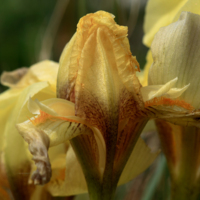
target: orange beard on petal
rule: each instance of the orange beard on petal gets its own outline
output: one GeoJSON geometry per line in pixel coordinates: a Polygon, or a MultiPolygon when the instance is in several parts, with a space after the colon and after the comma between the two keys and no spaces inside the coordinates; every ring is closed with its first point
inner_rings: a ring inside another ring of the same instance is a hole
{"type": "Polygon", "coordinates": [[[32,123],[32,124],[36,126],[37,125],[43,123],[47,120],[50,120],[55,121],[59,119],[66,121],[80,123],[75,120],[69,119],[65,117],[61,117],[53,116],[49,114],[44,112],[45,111],[40,110],[40,114],[36,117],[33,118],[35,119],[30,119],[29,117],[29,119],[32,123]]]}
{"type": "Polygon", "coordinates": [[[154,106],[161,106],[159,105],[168,106],[177,106],[181,107],[190,111],[194,110],[194,107],[192,106],[188,103],[183,100],[176,99],[174,100],[169,98],[163,97],[156,97],[150,100],[145,102],[145,107],[154,106]]]}

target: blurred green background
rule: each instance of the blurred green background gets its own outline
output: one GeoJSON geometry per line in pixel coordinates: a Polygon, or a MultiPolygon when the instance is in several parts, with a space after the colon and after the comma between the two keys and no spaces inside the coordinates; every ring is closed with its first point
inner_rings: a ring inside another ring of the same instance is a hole
{"type": "MultiPolygon", "coordinates": [[[[142,69],[144,65],[147,48],[142,44],[143,30],[143,24],[146,2],[148,0],[46,0],[42,1],[36,0],[32,1],[28,0],[7,0],[5,1],[1,1],[0,12],[0,75],[4,71],[10,71],[22,67],[28,67],[41,60],[48,59],[58,62],[63,48],[70,39],[76,30],[76,26],[80,17],[88,13],[95,12],[99,10],[104,10],[112,13],[116,16],[115,21],[121,25],[128,26],[129,29],[128,38],[129,36],[132,53],[137,57],[142,69]]],[[[7,89],[1,85],[0,92],[7,89]]]]}

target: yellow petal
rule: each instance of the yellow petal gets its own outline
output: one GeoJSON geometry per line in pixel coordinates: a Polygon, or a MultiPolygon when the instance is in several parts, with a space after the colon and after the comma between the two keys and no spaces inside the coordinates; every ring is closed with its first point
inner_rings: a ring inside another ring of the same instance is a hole
{"type": "Polygon", "coordinates": [[[64,179],[53,177],[52,178],[51,183],[50,181],[47,185],[47,190],[54,196],[67,196],[79,194],[88,192],[87,191],[87,187],[85,179],[80,165],[74,152],[72,148],[70,147],[69,151],[67,153],[66,158],[63,158],[63,165],[64,163],[66,167],[66,171],[63,167],[65,174],[64,179]]]}
{"type": "Polygon", "coordinates": [[[40,112],[41,110],[50,115],[55,116],[62,116],[60,117],[69,116],[75,116],[74,103],[73,103],[69,101],[57,98],[53,98],[49,99],[46,100],[41,102],[36,99],[34,102],[31,98],[29,98],[28,105],[28,107],[29,111],[33,114],[40,114],[40,112]]]}
{"type": "Polygon", "coordinates": [[[78,117],[74,116],[74,104],[65,100],[55,98],[57,99],[49,99],[43,102],[39,102],[38,100],[33,101],[30,98],[28,106],[31,112],[36,113],[40,110],[40,114],[22,123],[16,125],[19,132],[25,140],[29,145],[29,149],[37,166],[37,170],[33,173],[32,178],[35,184],[42,184],[46,183],[50,180],[51,176],[51,168],[49,159],[47,151],[49,147],[54,146],[60,144],[77,136],[81,134],[94,134],[97,143],[99,158],[99,170],[103,173],[105,165],[105,144],[101,134],[98,130],[93,127],[90,128],[86,126],[87,122],[86,122],[78,117]],[[73,116],[66,116],[70,114],[73,116]],[[83,124],[78,123],[82,122],[83,124]]]}
{"type": "Polygon", "coordinates": [[[56,90],[56,84],[58,68],[58,63],[53,62],[48,60],[44,61],[37,63],[29,68],[28,71],[25,67],[26,70],[24,70],[24,68],[19,69],[12,72],[6,72],[2,74],[1,80],[4,85],[14,88],[20,88],[25,87],[32,84],[36,82],[41,82],[46,81],[50,84],[51,88],[51,89],[54,93],[56,90]]]}
{"type": "Polygon", "coordinates": [[[0,150],[1,152],[4,147],[5,139],[5,128],[6,124],[9,120],[10,114],[14,108],[14,107],[16,103],[17,98],[19,95],[21,91],[22,90],[7,90],[7,91],[1,94],[0,97],[0,114],[1,118],[0,123],[1,130],[0,139],[0,150]]]}
{"type": "MultiPolygon", "coordinates": [[[[27,115],[23,115],[21,114],[26,113],[27,108],[26,107],[29,96],[33,95],[33,96],[39,93],[42,99],[44,98],[42,90],[48,87],[48,83],[44,82],[39,82],[41,83],[36,83],[30,86],[29,86],[22,90],[19,90],[19,93],[17,97],[16,95],[15,101],[15,105],[11,111],[10,110],[9,116],[5,125],[5,129],[4,131],[5,137],[4,142],[5,140],[5,160],[7,168],[7,173],[11,186],[13,193],[14,191],[14,195],[18,195],[19,198],[21,198],[21,193],[15,193],[17,189],[19,191],[22,186],[22,182],[19,181],[27,181],[28,176],[23,176],[19,173],[29,173],[31,159],[30,155],[28,151],[27,146],[23,139],[19,134],[15,126],[17,120],[22,120],[23,121],[29,117],[27,115]]],[[[29,189],[32,188],[28,186],[25,188],[29,189]]],[[[17,89],[12,89],[12,91],[17,91],[17,89]]]]}
{"type": "Polygon", "coordinates": [[[148,76],[149,70],[153,62],[153,60],[151,50],[149,50],[146,57],[146,64],[143,71],[142,70],[143,75],[140,79],[140,81],[142,85],[143,86],[147,86],[148,84],[148,76]]]}
{"type": "Polygon", "coordinates": [[[156,158],[158,156],[159,152],[152,153],[151,151],[141,138],[139,138],[134,149],[133,150],[123,171],[118,184],[119,185],[123,184],[131,180],[148,168],[153,162],[156,158]]]}
{"type": "Polygon", "coordinates": [[[6,148],[5,153],[6,151],[5,157],[6,155],[7,161],[11,163],[10,164],[11,168],[14,168],[18,166],[22,163],[26,161],[26,156],[24,155],[26,151],[25,143],[19,134],[15,127],[16,122],[18,118],[18,116],[20,116],[20,120],[27,119],[27,116],[23,116],[19,115],[27,108],[24,108],[28,100],[30,95],[34,95],[43,89],[49,86],[48,85],[48,84],[44,82],[40,82],[42,83],[35,83],[35,84],[28,87],[23,90],[17,99],[15,99],[16,103],[15,107],[14,108],[10,114],[9,118],[6,124],[5,130],[6,140],[6,148]],[[13,151],[13,147],[16,147],[17,144],[17,147],[15,151],[13,151]],[[20,157],[17,155],[21,155],[20,157]]]}
{"type": "Polygon", "coordinates": [[[143,98],[144,101],[148,101],[154,98],[159,97],[164,97],[173,99],[176,98],[180,97],[188,88],[191,85],[189,84],[187,85],[182,88],[172,88],[175,84],[177,82],[178,78],[176,77],[175,79],[171,80],[164,85],[152,85],[146,86],[142,88],[141,87],[141,91],[143,98]]]}
{"type": "MultiPolygon", "coordinates": [[[[154,36],[158,31],[160,28],[168,25],[173,22],[174,18],[180,10],[181,11],[185,11],[185,9],[182,9],[185,4],[186,4],[187,0],[172,0],[174,1],[165,0],[159,1],[161,0],[149,0],[147,4],[146,11],[145,19],[144,28],[145,35],[143,41],[149,48],[153,40],[154,36]]],[[[190,10],[191,12],[193,11],[191,10],[190,10]]]]}
{"type": "Polygon", "coordinates": [[[154,40],[152,44],[152,53],[154,60],[154,62],[149,72],[149,83],[152,85],[162,85],[178,76],[178,80],[176,84],[176,88],[182,88],[187,85],[190,84],[189,88],[181,95],[181,99],[182,99],[191,105],[196,108],[200,108],[199,98],[200,100],[200,93],[199,89],[200,79],[199,80],[200,72],[199,67],[200,63],[199,59],[200,51],[200,42],[199,38],[200,30],[200,16],[198,15],[186,12],[183,12],[180,17],[178,21],[168,26],[161,29],[156,35],[154,40]]]}

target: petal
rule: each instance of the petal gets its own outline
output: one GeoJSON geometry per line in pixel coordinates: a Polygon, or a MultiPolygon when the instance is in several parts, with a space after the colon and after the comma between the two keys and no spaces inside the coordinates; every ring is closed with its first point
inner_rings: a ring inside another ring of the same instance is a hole
{"type": "Polygon", "coordinates": [[[173,88],[168,91],[165,96],[169,98],[173,98],[171,99],[176,98],[177,98],[181,96],[188,88],[190,85],[189,83],[188,85],[187,85],[182,88],[173,88]]]}
{"type": "Polygon", "coordinates": [[[48,60],[40,62],[32,66],[27,70],[27,68],[23,68],[10,72],[4,72],[2,75],[1,80],[2,84],[6,85],[13,88],[20,88],[25,87],[32,84],[36,82],[41,82],[46,81],[50,84],[51,88],[51,90],[55,92],[56,90],[56,84],[58,67],[58,63],[53,62],[48,60]]]}
{"type": "Polygon", "coordinates": [[[200,100],[200,91],[199,87],[200,83],[200,78],[199,80],[200,72],[199,68],[200,62],[199,56],[200,54],[200,42],[199,38],[200,30],[200,16],[192,13],[183,12],[180,17],[178,21],[168,26],[161,29],[157,34],[152,45],[152,53],[154,60],[154,62],[149,72],[149,85],[162,85],[178,76],[179,79],[176,84],[176,87],[182,88],[190,83],[189,88],[181,95],[181,99],[182,99],[196,108],[200,108],[199,98],[200,100]]]}
{"type": "MultiPolygon", "coordinates": [[[[53,168],[54,170],[53,165],[57,166],[59,172],[58,172],[57,176],[52,176],[52,177],[51,181],[47,184],[47,188],[50,193],[54,196],[66,196],[75,195],[88,192],[87,191],[87,187],[83,172],[75,154],[72,148],[70,147],[68,151],[66,156],[62,156],[62,162],[60,157],[59,156],[60,164],[56,163],[59,161],[55,160],[52,164],[52,170],[53,168]],[[63,178],[63,173],[62,175],[61,174],[61,173],[65,172],[63,178]]],[[[102,135],[100,134],[94,134],[98,145],[100,158],[99,165],[100,170],[103,172],[105,165],[105,154],[106,156],[105,150],[105,146],[104,142],[100,141],[103,139],[98,137],[102,135]],[[104,161],[101,161],[101,154],[102,154],[104,161]],[[100,146],[98,143],[102,143],[100,146]]]]}
{"type": "Polygon", "coordinates": [[[28,107],[29,111],[33,114],[40,114],[40,110],[41,110],[53,116],[63,116],[61,117],[68,116],[75,116],[74,103],[73,103],[69,101],[57,98],[53,98],[49,99],[46,100],[41,102],[36,99],[34,102],[31,98],[29,98],[28,107]]]}
{"type": "MultiPolygon", "coordinates": [[[[63,156],[63,161],[62,161],[65,166],[65,168],[63,165],[63,169],[65,173],[64,179],[62,179],[58,177],[52,177],[52,179],[47,185],[47,190],[54,196],[67,196],[79,194],[88,192],[87,191],[87,187],[86,183],[81,167],[73,150],[71,146],[65,158],[63,156]],[[66,171],[65,169],[66,167],[66,171]]],[[[53,162],[52,165],[53,167],[53,162]]]]}
{"type": "Polygon", "coordinates": [[[25,76],[28,71],[28,68],[27,68],[23,67],[25,68],[20,68],[10,72],[3,72],[1,76],[1,84],[5,86],[11,87],[15,87],[18,83],[23,77],[24,76],[25,76]]]}
{"type": "Polygon", "coordinates": [[[4,147],[5,139],[5,131],[6,123],[8,122],[10,115],[10,114],[14,108],[15,104],[16,104],[16,100],[19,95],[21,91],[22,90],[12,90],[10,89],[0,95],[0,114],[1,118],[0,123],[1,130],[0,139],[0,150],[1,152],[4,147]]]}
{"type": "Polygon", "coordinates": [[[35,184],[43,184],[49,182],[51,175],[51,167],[47,151],[48,151],[49,146],[54,146],[60,144],[77,136],[82,134],[86,134],[86,135],[95,133],[95,137],[97,142],[97,146],[99,153],[99,161],[98,161],[101,172],[104,170],[105,162],[105,144],[101,142],[103,141],[102,137],[98,130],[94,128],[90,128],[83,124],[77,123],[80,121],[84,123],[84,120],[78,117],[74,116],[65,116],[65,115],[70,113],[70,108],[74,115],[74,108],[73,103],[67,101],[62,99],[53,99],[42,102],[37,101],[39,100],[32,101],[34,100],[29,99],[29,106],[30,110],[36,113],[40,110],[40,114],[29,120],[16,125],[19,132],[25,140],[29,145],[29,149],[37,166],[37,170],[33,173],[32,178],[35,184]],[[63,116],[60,114],[65,114],[63,116]],[[66,107],[69,106],[69,109],[66,107]]]}
{"type": "Polygon", "coordinates": [[[143,86],[147,86],[148,84],[148,73],[151,66],[153,62],[153,60],[152,55],[150,50],[149,50],[146,57],[146,64],[144,68],[144,70],[142,70],[142,77],[140,74],[139,77],[138,77],[142,85],[143,86]]]}
{"type": "Polygon", "coordinates": [[[10,111],[9,116],[6,122],[4,131],[5,137],[4,142],[5,140],[5,161],[7,166],[9,166],[7,169],[8,178],[11,185],[11,189],[14,195],[19,196],[17,197],[22,198],[23,193],[21,193],[21,188],[25,188],[28,192],[31,187],[22,185],[23,181],[27,181],[28,176],[22,176],[21,173],[29,173],[30,165],[31,161],[30,156],[27,150],[27,147],[24,141],[16,129],[15,126],[17,119],[20,121],[21,120],[27,119],[27,116],[23,116],[19,117],[22,113],[24,113],[27,108],[26,109],[26,104],[28,100],[30,95],[35,95],[39,92],[43,97],[43,92],[42,94],[43,89],[48,87],[48,84],[45,82],[40,82],[27,87],[23,90],[18,90],[21,92],[16,96],[15,100],[15,104],[12,110],[10,111]]]}
{"type": "Polygon", "coordinates": [[[159,152],[152,153],[151,151],[141,138],[139,138],[133,151],[127,162],[127,163],[123,171],[118,184],[119,185],[123,184],[131,180],[144,171],[151,165],[156,158],[158,156],[159,152]]]}
{"type": "Polygon", "coordinates": [[[124,116],[129,111],[135,112],[135,105],[143,107],[139,90],[140,86],[139,82],[135,74],[134,67],[126,54],[125,49],[121,49],[121,45],[115,37],[113,40],[112,33],[109,29],[99,27],[97,31],[90,35],[82,51],[80,62],[80,68],[78,72],[75,89],[75,99],[77,114],[82,117],[87,119],[98,127],[103,133],[107,132],[103,128],[103,124],[112,122],[111,126],[118,122],[118,115],[119,111],[118,108],[122,106],[122,102],[123,100],[124,116]],[[134,102],[129,105],[133,107],[129,108],[125,104],[127,102],[134,102]],[[129,97],[131,101],[127,101],[129,97]]]}
{"type": "Polygon", "coordinates": [[[164,85],[154,85],[146,86],[142,88],[141,87],[141,91],[143,98],[144,101],[148,101],[154,98],[161,97],[171,98],[172,99],[180,97],[188,88],[191,85],[189,84],[187,85],[182,88],[172,88],[177,81],[179,79],[177,78],[174,79],[168,82],[164,85]]]}
{"type": "Polygon", "coordinates": [[[74,80],[76,76],[77,70],[77,65],[78,53],[76,43],[77,38],[77,34],[75,33],[71,39],[67,44],[64,49],[61,55],[59,63],[60,63],[58,74],[57,87],[57,96],[60,98],[68,99],[69,101],[69,94],[71,91],[74,85],[74,80]]]}
{"type": "MultiPolygon", "coordinates": [[[[184,5],[186,5],[187,0],[176,0],[172,1],[164,0],[161,1],[157,0],[149,0],[146,9],[146,13],[145,18],[144,29],[145,35],[143,40],[144,44],[150,47],[151,44],[153,40],[154,36],[158,31],[160,28],[168,25],[173,22],[174,19],[178,12],[185,11],[185,9],[184,5]]],[[[193,12],[194,5],[190,11],[193,12]]],[[[190,0],[189,0],[189,2],[193,2],[190,0]]]]}
{"type": "MultiPolygon", "coordinates": [[[[48,114],[52,117],[57,117],[53,120],[68,120],[72,122],[78,122],[87,125],[93,132],[98,146],[99,154],[99,164],[100,170],[102,167],[102,171],[104,169],[105,161],[105,143],[103,138],[102,135],[97,128],[93,127],[87,122],[85,120],[75,116],[74,103],[71,102],[63,99],[56,98],[48,99],[44,101],[40,102],[36,99],[34,102],[31,98],[29,98],[28,107],[30,112],[37,113],[41,113],[39,112],[43,111],[48,114]]],[[[57,133],[55,130],[55,134],[61,135],[64,133],[59,134],[60,129],[57,133]]],[[[32,119],[35,120],[36,118],[32,119]]]]}
{"type": "Polygon", "coordinates": [[[70,117],[68,118],[57,118],[53,116],[51,116],[46,113],[41,113],[41,115],[39,115],[33,119],[29,119],[32,121],[27,121],[16,125],[17,128],[19,132],[25,140],[30,144],[29,140],[33,140],[32,138],[33,136],[37,137],[38,134],[46,134],[49,138],[50,142],[50,146],[54,146],[64,142],[73,138],[81,134],[89,134],[92,132],[85,125],[81,124],[74,120],[75,119],[74,117],[72,121],[70,117]]]}
{"type": "Polygon", "coordinates": [[[168,82],[164,85],[154,85],[148,86],[141,88],[141,91],[143,96],[143,100],[146,101],[152,99],[156,97],[159,97],[164,95],[167,94],[177,81],[178,79],[176,76],[176,78],[168,82]]]}

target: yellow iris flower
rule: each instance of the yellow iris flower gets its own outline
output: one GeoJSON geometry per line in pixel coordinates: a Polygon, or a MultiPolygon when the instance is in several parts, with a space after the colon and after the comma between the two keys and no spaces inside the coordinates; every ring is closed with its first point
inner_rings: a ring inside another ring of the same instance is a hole
{"type": "MultiPolygon", "coordinates": [[[[14,87],[1,95],[1,116],[5,116],[3,127],[5,127],[2,136],[5,147],[0,150],[5,151],[5,162],[9,169],[10,182],[20,172],[25,172],[21,168],[30,163],[30,157],[27,146],[15,129],[15,123],[18,130],[28,144],[37,169],[32,168],[33,173],[32,178],[34,184],[46,184],[43,188],[55,196],[61,196],[77,194],[85,192],[96,186],[97,182],[92,183],[94,176],[99,183],[105,183],[105,187],[100,191],[113,196],[113,185],[122,184],[130,180],[143,171],[152,163],[158,153],[151,153],[149,149],[139,137],[140,132],[148,120],[147,116],[140,113],[144,108],[143,98],[140,90],[141,86],[136,75],[139,68],[136,58],[132,56],[127,37],[127,28],[116,24],[112,15],[102,11],[87,15],[79,21],[77,31],[65,48],[62,54],[57,78],[57,64],[47,61],[38,64],[32,67],[16,85],[15,80],[10,82],[15,86],[10,85],[8,80],[16,75],[6,74],[2,76],[2,83],[9,86],[14,87]],[[11,101],[11,106],[7,107],[7,100],[11,101]],[[85,178],[89,180],[88,190],[85,178]],[[57,79],[57,98],[55,91],[57,79]],[[65,143],[70,140],[71,145],[65,143]]],[[[94,194],[101,198],[100,194],[94,194]]],[[[36,190],[34,193],[39,194],[36,190]]]]}
{"type": "MultiPolygon", "coordinates": [[[[80,20],[75,34],[65,48],[61,56],[57,82],[57,98],[41,101],[29,99],[28,104],[28,110],[35,116],[24,122],[17,124],[17,129],[29,145],[29,149],[38,169],[32,174],[32,179],[35,184],[44,184],[50,181],[52,173],[51,165],[47,151],[51,147],[61,144],[66,141],[70,141],[71,146],[66,157],[67,165],[74,163],[73,172],[68,172],[66,167],[65,177],[58,181],[51,181],[47,187],[52,195],[68,195],[86,192],[88,188],[91,199],[109,199],[113,197],[116,186],[129,180],[148,166],[157,154],[150,155],[143,142],[138,138],[146,122],[151,118],[160,118],[181,125],[199,126],[199,111],[194,111],[198,106],[196,99],[191,99],[191,94],[196,92],[198,80],[191,80],[192,73],[185,73],[188,63],[195,68],[198,64],[198,59],[194,62],[188,56],[183,57],[189,62],[180,63],[179,59],[189,51],[188,31],[192,25],[198,23],[198,15],[183,13],[179,21],[166,28],[161,29],[158,33],[152,46],[154,62],[149,74],[149,86],[141,87],[135,72],[140,70],[136,58],[131,55],[127,36],[127,28],[116,24],[111,14],[100,11],[93,14],[88,14],[80,20]],[[145,152],[141,158],[133,156],[134,152],[145,152]],[[186,40],[184,48],[180,47],[181,42],[186,40]],[[141,168],[141,164],[149,155],[149,158],[141,168]],[[79,161],[80,166],[76,161],[74,150],[79,161]],[[129,170],[134,166],[138,166],[136,170],[129,170]],[[175,54],[170,50],[179,49],[175,54]],[[71,183],[69,177],[74,177],[71,183]]],[[[198,55],[198,44],[189,50],[198,55]]],[[[24,112],[20,116],[29,114],[24,112]]],[[[196,31],[193,36],[196,37],[196,31]]]]}
{"type": "MultiPolygon", "coordinates": [[[[199,58],[200,50],[200,42],[199,38],[200,30],[200,15],[188,12],[182,12],[180,16],[179,20],[165,27],[161,28],[155,36],[151,46],[153,62],[149,70],[148,88],[150,87],[155,88],[162,84],[170,83],[172,79],[177,87],[164,92],[161,96],[161,98],[168,98],[168,103],[175,106],[172,107],[170,112],[174,113],[177,112],[182,113],[182,117],[178,118],[174,117],[167,122],[163,120],[157,119],[156,123],[161,141],[163,150],[166,156],[171,176],[171,200],[179,199],[184,200],[189,199],[194,200],[198,198],[200,185],[199,169],[200,163],[199,151],[200,153],[199,143],[200,139],[199,130],[200,125],[199,120],[200,97],[199,88],[200,83],[199,78],[200,72],[199,68],[200,62],[199,58]],[[180,109],[181,104],[184,109],[180,109]]],[[[187,1],[191,3],[196,1],[187,1]]],[[[159,103],[158,99],[155,103],[159,103]]]]}

